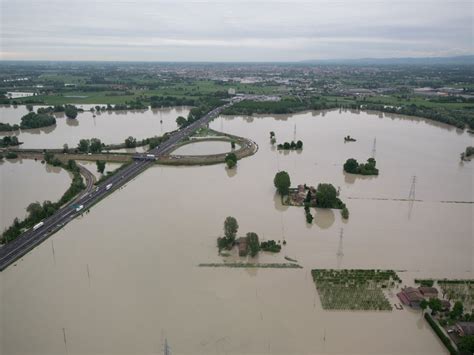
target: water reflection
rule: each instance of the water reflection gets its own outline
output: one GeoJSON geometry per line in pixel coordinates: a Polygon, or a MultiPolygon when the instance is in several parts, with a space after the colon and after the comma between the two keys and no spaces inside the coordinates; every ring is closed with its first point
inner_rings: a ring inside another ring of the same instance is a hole
{"type": "Polygon", "coordinates": [[[236,166],[232,168],[230,168],[226,167],[225,169],[228,177],[231,177],[229,178],[236,176],[237,172],[237,166],[236,166]]]}
{"type": "MultiPolygon", "coordinates": [[[[70,118],[66,119],[66,124],[71,127],[75,127],[79,126],[79,120],[77,119],[68,119],[70,118]]],[[[95,123],[95,118],[94,121],[95,123]]]]}
{"type": "Polygon", "coordinates": [[[275,209],[281,212],[288,210],[289,206],[285,205],[282,204],[281,197],[276,191],[273,198],[274,202],[274,205],[275,209]]]}
{"type": "Polygon", "coordinates": [[[335,215],[333,210],[331,209],[326,209],[316,208],[316,213],[314,217],[314,223],[319,227],[322,229],[327,229],[331,227],[334,224],[335,220],[335,215]]]}
{"type": "Polygon", "coordinates": [[[356,180],[370,180],[374,179],[378,177],[377,175],[363,175],[346,173],[343,169],[344,181],[345,183],[350,184],[354,184],[356,180]]]}

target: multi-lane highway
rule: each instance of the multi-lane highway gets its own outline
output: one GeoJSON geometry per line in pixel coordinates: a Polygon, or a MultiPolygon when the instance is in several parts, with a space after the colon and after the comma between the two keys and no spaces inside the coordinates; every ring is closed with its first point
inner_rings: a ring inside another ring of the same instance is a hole
{"type": "Polygon", "coordinates": [[[137,176],[146,169],[154,164],[154,159],[150,159],[151,154],[157,157],[171,152],[175,145],[184,138],[189,136],[199,128],[207,124],[221,112],[232,104],[232,101],[211,111],[200,119],[185,127],[171,134],[168,139],[157,147],[140,156],[144,159],[138,159],[100,184],[94,189],[87,189],[71,203],[58,210],[55,214],[42,221],[43,224],[35,229],[31,229],[26,231],[16,239],[8,243],[0,248],[0,272],[41,243],[73,219],[81,214],[103,198],[137,176]],[[78,211],[78,206],[81,206],[78,211]]]}

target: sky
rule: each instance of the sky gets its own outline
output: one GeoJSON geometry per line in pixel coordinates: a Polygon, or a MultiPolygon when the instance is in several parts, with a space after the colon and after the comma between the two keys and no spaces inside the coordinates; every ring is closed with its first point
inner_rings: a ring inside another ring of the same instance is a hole
{"type": "Polygon", "coordinates": [[[109,0],[0,0],[0,60],[85,60],[140,61],[297,61],[317,59],[380,58],[449,56],[474,54],[474,0],[361,0],[265,1],[229,0],[215,1],[109,0]]]}

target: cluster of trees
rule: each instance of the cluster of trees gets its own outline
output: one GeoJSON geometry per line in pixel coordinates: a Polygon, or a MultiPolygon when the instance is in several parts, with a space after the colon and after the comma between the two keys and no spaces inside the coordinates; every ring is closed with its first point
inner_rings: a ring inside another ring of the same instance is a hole
{"type": "Polygon", "coordinates": [[[20,129],[20,127],[18,124],[14,124],[12,125],[8,123],[1,123],[0,121],[0,132],[8,132],[15,131],[20,129]]]}
{"type": "Polygon", "coordinates": [[[28,129],[39,128],[49,126],[56,124],[56,120],[55,117],[48,114],[30,112],[22,117],[21,119],[20,128],[24,129],[28,129]]]}
{"type": "Polygon", "coordinates": [[[45,201],[41,204],[38,202],[34,202],[27,207],[28,216],[21,221],[17,217],[11,226],[4,231],[0,239],[0,242],[5,243],[13,240],[19,236],[22,232],[24,230],[32,227],[43,219],[52,215],[63,205],[71,200],[81,191],[85,188],[85,186],[81,176],[79,168],[74,160],[69,160],[67,164],[63,164],[50,153],[45,153],[44,158],[47,163],[53,164],[56,166],[60,166],[73,174],[73,179],[69,188],[57,202],[45,201]]]}
{"type": "Polygon", "coordinates": [[[343,207],[341,211],[341,215],[343,219],[348,219],[349,217],[349,209],[348,211],[347,207],[343,207]]]}
{"type": "Polygon", "coordinates": [[[96,163],[97,167],[97,171],[101,174],[103,174],[105,169],[106,163],[107,162],[103,161],[97,160],[96,163]]]}
{"type": "Polygon", "coordinates": [[[285,142],[282,144],[278,144],[277,147],[278,149],[289,150],[301,150],[303,147],[303,142],[300,140],[299,139],[296,143],[293,141],[289,142],[285,142]]]}
{"type": "Polygon", "coordinates": [[[137,145],[137,141],[135,137],[129,136],[129,137],[125,139],[125,147],[128,148],[135,148],[137,145]]]}
{"type": "Polygon", "coordinates": [[[324,208],[329,208],[342,209],[347,206],[338,198],[338,192],[335,187],[331,184],[327,183],[321,183],[317,185],[316,194],[316,203],[317,207],[324,208]]]}
{"type": "Polygon", "coordinates": [[[226,155],[225,159],[225,163],[226,163],[228,168],[232,168],[237,165],[237,157],[235,153],[230,153],[226,155]]]}
{"type": "Polygon", "coordinates": [[[369,158],[365,164],[361,163],[359,164],[357,160],[356,159],[350,158],[345,162],[343,167],[345,172],[354,174],[369,175],[378,175],[379,171],[376,167],[376,163],[375,159],[371,158],[369,158]]]}
{"type": "Polygon", "coordinates": [[[14,152],[10,151],[9,150],[6,154],[5,158],[8,159],[16,159],[18,158],[18,154],[14,152]]]}
{"type": "Polygon", "coordinates": [[[165,96],[151,96],[150,99],[151,104],[150,104],[152,108],[168,107],[175,106],[195,106],[196,104],[196,100],[192,98],[188,97],[165,96]]]}
{"type": "Polygon", "coordinates": [[[78,113],[78,109],[75,106],[71,105],[66,105],[65,107],[65,111],[64,111],[67,118],[74,119],[76,118],[78,113]]]}
{"type": "MultiPolygon", "coordinates": [[[[51,106],[42,108],[38,108],[37,113],[41,113],[48,114],[52,113],[65,112],[65,106],[61,105],[53,105],[55,106],[51,106]]],[[[73,106],[71,105],[66,105],[69,106],[73,106]]]]}
{"type": "Polygon", "coordinates": [[[16,146],[20,144],[17,137],[15,136],[6,136],[2,138],[4,139],[0,139],[0,147],[3,147],[16,146]]]}
{"type": "Polygon", "coordinates": [[[270,252],[274,252],[274,253],[282,251],[281,250],[281,245],[279,244],[274,240],[267,240],[269,241],[264,241],[260,243],[260,249],[264,251],[270,252]]]}
{"type": "Polygon", "coordinates": [[[276,174],[274,178],[274,185],[276,188],[279,194],[282,196],[288,195],[291,184],[290,178],[289,174],[285,171],[281,171],[277,173],[276,174]]]}
{"type": "Polygon", "coordinates": [[[80,152],[85,153],[100,153],[104,147],[105,146],[101,141],[101,140],[97,138],[93,138],[91,139],[82,139],[79,141],[78,148],[77,148],[80,152]]]}
{"type": "Polygon", "coordinates": [[[474,147],[472,146],[467,146],[465,152],[461,153],[461,160],[470,159],[474,154],[474,147]]]}

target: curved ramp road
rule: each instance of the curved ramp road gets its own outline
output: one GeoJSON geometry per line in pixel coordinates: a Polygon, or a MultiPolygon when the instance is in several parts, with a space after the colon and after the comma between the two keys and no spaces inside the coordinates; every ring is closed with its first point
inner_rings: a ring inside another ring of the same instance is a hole
{"type": "Polygon", "coordinates": [[[147,154],[151,154],[157,156],[163,155],[173,150],[175,145],[184,138],[189,136],[199,128],[207,124],[221,112],[226,108],[232,105],[232,101],[211,111],[200,119],[194,122],[188,126],[170,135],[169,139],[153,149],[142,155],[136,155],[139,159],[100,184],[94,190],[89,178],[87,181],[87,187],[84,193],[80,195],[71,203],[60,209],[53,215],[48,218],[43,220],[43,225],[35,230],[31,229],[25,232],[17,238],[0,248],[0,272],[6,268],[56,232],[73,219],[81,214],[103,198],[128,182],[137,176],[150,166],[154,164],[154,160],[147,160],[147,154]],[[80,211],[76,211],[77,204],[84,206],[80,211]]]}

